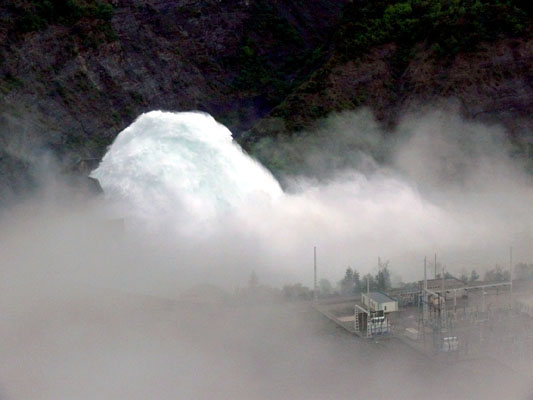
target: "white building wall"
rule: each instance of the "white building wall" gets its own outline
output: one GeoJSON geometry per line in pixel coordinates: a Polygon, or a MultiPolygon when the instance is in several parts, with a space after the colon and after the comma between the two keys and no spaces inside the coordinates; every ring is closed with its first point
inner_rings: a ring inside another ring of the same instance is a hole
{"type": "Polygon", "coordinates": [[[398,311],[398,302],[394,301],[390,302],[384,303],[380,306],[382,306],[382,310],[388,313],[389,312],[394,312],[398,311]]]}
{"type": "Polygon", "coordinates": [[[370,298],[365,294],[362,294],[362,304],[374,311],[378,311],[393,312],[398,311],[398,303],[397,301],[393,301],[384,303],[379,303],[374,300],[370,298]]]}

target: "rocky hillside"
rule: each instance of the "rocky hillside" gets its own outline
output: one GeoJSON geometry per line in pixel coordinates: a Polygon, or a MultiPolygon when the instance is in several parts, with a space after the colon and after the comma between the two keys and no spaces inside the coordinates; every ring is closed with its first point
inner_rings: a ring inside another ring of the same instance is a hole
{"type": "Polygon", "coordinates": [[[116,134],[142,112],[154,109],[208,111],[231,128],[250,151],[263,136],[289,135],[312,126],[315,121],[331,112],[369,106],[385,127],[393,127],[398,115],[417,104],[453,99],[467,117],[503,121],[522,156],[532,157],[531,143],[533,100],[533,43],[531,37],[531,7],[527,1],[415,0],[400,2],[387,1],[321,0],[310,2],[291,0],[121,0],[105,1],[83,0],[1,0],[0,17],[0,201],[35,184],[35,160],[58,159],[65,171],[86,170],[97,162],[116,134]]]}

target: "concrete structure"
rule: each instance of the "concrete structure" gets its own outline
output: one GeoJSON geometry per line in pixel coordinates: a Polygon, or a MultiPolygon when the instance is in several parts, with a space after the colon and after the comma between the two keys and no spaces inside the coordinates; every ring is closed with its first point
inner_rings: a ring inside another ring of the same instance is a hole
{"type": "Polygon", "coordinates": [[[356,333],[363,337],[371,338],[377,336],[391,334],[392,327],[387,316],[389,313],[398,311],[398,302],[385,294],[380,292],[371,292],[369,293],[363,293],[361,296],[362,305],[356,304],[354,308],[354,329],[356,333]]]}
{"type": "Polygon", "coordinates": [[[455,336],[448,336],[442,338],[441,348],[440,350],[444,352],[455,352],[459,350],[459,341],[457,337],[455,336]]]}
{"type": "Polygon", "coordinates": [[[383,311],[385,314],[398,311],[398,301],[380,292],[371,292],[369,293],[363,293],[361,297],[363,306],[365,306],[369,311],[374,312],[379,311],[383,311]]]}
{"type": "Polygon", "coordinates": [[[388,319],[385,315],[384,311],[371,311],[366,307],[356,304],[354,308],[354,332],[363,337],[370,338],[381,335],[386,335],[392,332],[392,328],[388,319]]]}

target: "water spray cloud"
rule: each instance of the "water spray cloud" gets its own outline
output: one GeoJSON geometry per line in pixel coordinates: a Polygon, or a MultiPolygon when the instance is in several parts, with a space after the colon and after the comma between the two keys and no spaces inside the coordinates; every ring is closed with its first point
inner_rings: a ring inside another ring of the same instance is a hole
{"type": "MultiPolygon", "coordinates": [[[[142,116],[118,136],[93,176],[99,179],[108,197],[135,228],[146,226],[166,234],[155,236],[160,245],[168,245],[187,261],[178,267],[185,275],[208,277],[215,283],[232,281],[256,268],[274,284],[288,279],[307,280],[306,261],[314,244],[320,247],[323,276],[334,280],[348,264],[364,273],[373,271],[378,255],[391,259],[396,272],[408,279],[417,279],[423,255],[435,251],[441,253],[451,271],[458,274],[461,269],[481,268],[505,259],[505,249],[512,242],[525,259],[529,256],[527,243],[531,236],[533,218],[527,205],[533,192],[525,179],[497,146],[490,146],[484,138],[497,136],[498,131],[463,121],[455,115],[432,114],[404,121],[399,129],[404,139],[393,152],[395,156],[387,168],[375,166],[363,173],[351,168],[331,172],[328,179],[320,181],[296,176],[284,176],[288,193],[283,193],[274,176],[232,142],[230,131],[205,114],[152,112],[142,116]],[[515,205],[507,211],[500,206],[508,200],[515,205]],[[487,180],[487,168],[494,179],[493,184],[487,180]]],[[[319,140],[332,141],[342,138],[342,143],[358,142],[371,143],[368,138],[376,133],[376,125],[365,112],[359,115],[335,116],[328,125],[329,138],[323,130],[319,140]]],[[[307,163],[328,163],[328,152],[336,148],[335,160],[360,154],[351,150],[342,156],[342,146],[331,144],[321,146],[314,137],[311,149],[304,140],[270,144],[294,148],[289,153],[300,151],[307,163]],[[324,150],[320,158],[314,153],[324,150]]],[[[384,134],[379,132],[377,144],[383,143],[384,134]]]]}
{"type": "MultiPolygon", "coordinates": [[[[0,296],[2,327],[0,331],[0,388],[3,397],[12,399],[103,398],[121,399],[222,397],[240,399],[286,398],[303,399],[378,397],[405,399],[433,398],[526,398],[530,381],[491,363],[461,364],[443,367],[420,359],[415,353],[383,343],[376,348],[339,335],[335,328],[301,304],[242,307],[184,303],[180,289],[207,282],[229,289],[245,285],[253,269],[262,283],[278,285],[298,281],[309,285],[312,273],[312,246],[319,246],[319,276],[339,280],[348,264],[363,273],[374,272],[377,255],[390,259],[392,272],[410,280],[420,278],[422,256],[437,249],[449,269],[486,265],[506,259],[506,246],[512,240],[517,260],[531,260],[533,192],[530,183],[501,151],[480,151],[480,156],[462,155],[451,135],[461,131],[480,134],[489,128],[450,118],[445,125],[432,115],[405,122],[399,127],[411,133],[395,151],[396,159],[384,168],[371,160],[365,174],[342,159],[359,153],[353,150],[341,155],[343,146],[309,145],[302,139],[288,153],[301,152],[308,164],[345,166],[315,179],[286,175],[285,194],[272,176],[232,142],[229,131],[204,114],[152,113],[142,116],[116,140],[94,175],[103,183],[107,201],[43,203],[43,196],[0,216],[0,296]],[[109,215],[127,218],[125,233],[108,221],[109,215]],[[329,160],[328,151],[335,151],[333,163],[329,160]]],[[[332,118],[330,141],[341,135],[347,146],[357,134],[372,136],[377,125],[362,115],[332,118]]]]}
{"type": "Polygon", "coordinates": [[[197,222],[215,217],[220,213],[236,208],[261,197],[276,199],[283,194],[277,181],[265,168],[244,153],[238,145],[233,142],[231,132],[207,114],[194,112],[178,113],[155,111],[140,116],[133,124],[119,134],[99,166],[91,175],[99,180],[109,200],[122,202],[133,208],[136,216],[143,215],[148,218],[164,213],[169,217],[185,214],[197,222]]]}

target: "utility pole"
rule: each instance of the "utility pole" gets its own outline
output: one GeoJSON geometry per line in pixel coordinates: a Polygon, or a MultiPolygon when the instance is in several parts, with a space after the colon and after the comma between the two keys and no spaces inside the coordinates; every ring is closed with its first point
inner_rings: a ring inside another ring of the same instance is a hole
{"type": "Polygon", "coordinates": [[[424,260],[424,274],[423,295],[423,312],[424,330],[425,328],[425,324],[427,320],[428,316],[428,307],[427,286],[427,257],[425,257],[424,260]]]}
{"type": "Polygon", "coordinates": [[[437,255],[435,252],[434,263],[434,277],[436,280],[437,276],[437,255]]]}
{"type": "Polygon", "coordinates": [[[445,291],[445,287],[444,272],[444,265],[442,265],[441,270],[441,292],[443,295],[445,291]]]}
{"type": "Polygon", "coordinates": [[[317,300],[317,263],[316,250],[316,246],[314,246],[314,294],[314,301],[316,304],[317,300]]]}
{"type": "Polygon", "coordinates": [[[513,306],[513,248],[514,247],[510,246],[510,293],[511,309],[513,306]]]}
{"type": "Polygon", "coordinates": [[[380,271],[381,273],[381,260],[379,255],[378,257],[378,273],[376,277],[377,278],[375,284],[377,290],[380,290],[380,286],[379,279],[381,276],[380,271]]]}
{"type": "MultiPolygon", "coordinates": [[[[446,292],[445,288],[444,269],[444,265],[442,265],[441,270],[441,275],[442,273],[441,280],[441,289],[442,303],[442,307],[441,314],[443,323],[442,325],[446,328],[447,321],[446,308],[446,292]]],[[[436,262],[436,254],[435,256],[435,264],[436,262]]],[[[439,304],[440,306],[440,301],[439,304]]]]}

